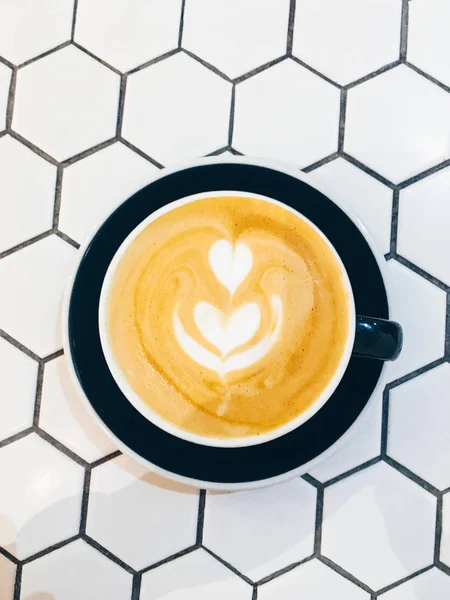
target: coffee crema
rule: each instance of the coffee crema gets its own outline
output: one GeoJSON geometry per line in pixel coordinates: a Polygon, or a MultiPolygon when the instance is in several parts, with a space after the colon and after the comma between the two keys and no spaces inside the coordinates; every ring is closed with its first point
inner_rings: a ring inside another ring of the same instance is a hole
{"type": "Polygon", "coordinates": [[[177,428],[199,435],[225,439],[266,433],[291,421],[313,404],[330,382],[341,360],[347,340],[349,321],[348,296],[339,264],[333,252],[314,228],[287,208],[259,198],[228,196],[198,199],[178,206],[149,223],[131,243],[120,260],[112,281],[107,301],[107,333],[114,358],[132,389],[160,417],[177,428]]]}

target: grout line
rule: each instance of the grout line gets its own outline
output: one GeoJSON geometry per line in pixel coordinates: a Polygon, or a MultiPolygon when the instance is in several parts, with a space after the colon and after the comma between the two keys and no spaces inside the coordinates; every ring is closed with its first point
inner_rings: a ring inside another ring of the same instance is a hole
{"type": "Polygon", "coordinates": [[[301,169],[304,173],[309,173],[335,160],[340,157],[339,152],[335,152],[331,154],[305,167],[301,169]]]}
{"type": "Polygon", "coordinates": [[[290,56],[291,54],[292,56],[294,33],[295,20],[296,6],[296,0],[290,0],[289,14],[288,19],[287,41],[286,48],[286,54],[290,56]]]}
{"type": "Polygon", "coordinates": [[[407,54],[408,38],[409,12],[409,0],[402,0],[401,17],[400,43],[399,53],[399,57],[402,62],[406,61],[407,54]]]}
{"type": "Polygon", "coordinates": [[[450,159],[441,162],[405,180],[398,184],[398,189],[403,189],[411,185],[420,181],[425,178],[442,170],[450,166],[450,159]]]}
{"type": "Polygon", "coordinates": [[[62,49],[72,44],[70,40],[58,45],[44,52],[37,56],[31,58],[27,60],[20,64],[17,68],[20,69],[24,68],[32,64],[41,59],[45,58],[62,49]]]}
{"type": "Polygon", "coordinates": [[[118,140],[118,136],[114,136],[79,153],[68,158],[61,162],[61,167],[66,167],[71,165],[97,152],[114,144],[118,140]]]}
{"type": "Polygon", "coordinates": [[[90,466],[91,469],[96,468],[117,457],[122,455],[121,451],[117,450],[91,463],[90,466]]]}
{"type": "Polygon", "coordinates": [[[257,600],[258,594],[258,587],[255,583],[254,587],[253,585],[252,600],[257,600]]]}
{"type": "Polygon", "coordinates": [[[370,594],[374,593],[372,589],[361,581],[359,580],[350,573],[338,565],[330,559],[322,555],[316,558],[318,560],[349,581],[356,585],[358,587],[364,590],[370,594]]]}
{"type": "Polygon", "coordinates": [[[44,364],[45,364],[57,358],[58,358],[64,354],[64,350],[62,349],[60,349],[48,355],[47,355],[41,359],[41,363],[44,364]]]}
{"type": "Polygon", "coordinates": [[[216,554],[208,548],[207,549],[204,545],[203,548],[208,554],[214,558],[224,566],[243,580],[250,585],[254,586],[254,582],[249,578],[239,571],[232,565],[216,554]]]}
{"type": "Polygon", "coordinates": [[[4,330],[0,329],[0,338],[2,338],[9,342],[12,345],[37,362],[40,362],[40,357],[26,347],[18,341],[4,331],[4,330]]]}
{"type": "Polygon", "coordinates": [[[244,153],[240,152],[240,151],[235,149],[232,147],[230,147],[229,150],[233,155],[238,156],[245,156],[244,153]]]}
{"type": "Polygon", "coordinates": [[[139,573],[133,574],[132,587],[131,600],[139,600],[140,596],[141,587],[142,579],[142,575],[139,573]]]}
{"type": "Polygon", "coordinates": [[[61,231],[57,229],[56,231],[55,229],[55,235],[66,242],[73,247],[78,250],[80,248],[80,244],[67,235],[61,231]]]}
{"type": "Polygon", "coordinates": [[[136,146],[121,136],[119,136],[117,141],[119,141],[131,150],[132,150],[140,156],[152,164],[159,169],[163,169],[165,165],[163,165],[151,157],[141,150],[136,146]]]}
{"type": "Polygon", "coordinates": [[[7,550],[1,546],[0,547],[0,555],[2,555],[15,565],[19,564],[19,559],[12,554],[7,550]]]}
{"type": "Polygon", "coordinates": [[[13,600],[20,600],[21,593],[22,571],[22,565],[18,564],[16,568],[15,584],[14,585],[13,600]]]}
{"type": "Polygon", "coordinates": [[[52,235],[53,231],[54,230],[50,229],[34,237],[27,240],[0,253],[0,259],[5,258],[15,253],[20,250],[52,235]]]}
{"type": "Polygon", "coordinates": [[[435,535],[434,558],[434,565],[437,565],[440,561],[440,554],[442,534],[443,512],[443,498],[442,494],[437,498],[436,516],[435,535]]]}
{"type": "Polygon", "coordinates": [[[13,435],[8,437],[1,441],[0,442],[0,448],[6,447],[12,443],[17,441],[25,437],[26,437],[32,433],[34,433],[34,431],[33,427],[29,427],[13,435]]]}
{"type": "Polygon", "coordinates": [[[99,543],[88,535],[82,534],[80,538],[103,555],[111,560],[111,561],[120,566],[127,572],[132,574],[136,574],[136,570],[124,562],[118,557],[112,553],[99,543]]]}
{"type": "Polygon", "coordinates": [[[200,490],[199,495],[198,516],[197,521],[197,525],[196,544],[200,546],[203,541],[203,534],[205,513],[206,497],[206,490],[200,490]]]}
{"type": "Polygon", "coordinates": [[[224,146],[216,150],[205,155],[207,157],[220,155],[230,149],[231,148],[227,145],[228,146],[224,146]]]}
{"type": "Polygon", "coordinates": [[[195,544],[188,547],[176,553],[154,563],[140,570],[138,574],[142,575],[163,565],[178,559],[191,553],[198,550],[198,546],[195,544]]]}
{"type": "Polygon", "coordinates": [[[349,162],[388,187],[395,190],[397,186],[392,182],[387,179],[366,165],[362,163],[357,159],[350,155],[345,152],[341,152],[341,156],[349,162]]]}
{"type": "Polygon", "coordinates": [[[441,495],[440,491],[432,485],[423,479],[406,467],[391,457],[386,455],[383,459],[384,462],[393,468],[398,472],[424,489],[431,494],[437,498],[441,495]]]}
{"type": "Polygon", "coordinates": [[[390,391],[387,386],[383,389],[382,404],[382,412],[381,435],[381,441],[380,446],[381,458],[384,459],[387,455],[389,424],[390,391]]]}
{"type": "Polygon", "coordinates": [[[78,534],[66,539],[62,541],[56,543],[28,557],[22,561],[23,566],[24,565],[34,561],[42,557],[67,545],[80,538],[78,534]]]}
{"type": "Polygon", "coordinates": [[[230,110],[230,114],[228,132],[228,146],[231,147],[232,143],[234,128],[235,108],[236,88],[236,84],[232,85],[231,95],[230,110]]]}
{"type": "Polygon", "coordinates": [[[6,114],[6,131],[9,132],[11,131],[13,116],[15,97],[16,88],[17,82],[17,68],[13,68],[12,70],[10,83],[8,95],[6,114]]]}
{"type": "Polygon", "coordinates": [[[80,526],[79,530],[80,534],[85,534],[86,532],[87,521],[88,513],[89,495],[90,491],[91,477],[92,470],[88,466],[85,471],[82,496],[80,518],[80,526]]]}
{"type": "Polygon", "coordinates": [[[74,39],[76,27],[77,15],[78,4],[78,0],[74,0],[73,11],[72,21],[71,30],[71,41],[75,40],[74,39]]]}
{"type": "Polygon", "coordinates": [[[341,89],[344,87],[317,70],[297,57],[292,55],[291,60],[292,60],[303,67],[308,70],[335,87],[339,89],[341,89]]]}
{"type": "Polygon", "coordinates": [[[118,105],[117,119],[116,128],[116,136],[120,136],[122,131],[123,118],[124,114],[125,98],[127,81],[128,75],[121,75],[120,87],[118,105]]]}
{"type": "Polygon", "coordinates": [[[397,249],[398,225],[399,217],[400,197],[400,193],[398,189],[394,189],[393,192],[392,206],[391,221],[390,244],[390,255],[395,256],[397,249]]]}
{"type": "Polygon", "coordinates": [[[448,292],[450,291],[450,287],[438,279],[408,260],[402,256],[396,253],[395,260],[405,266],[431,283],[432,283],[444,291],[448,292]]]}
{"type": "Polygon", "coordinates": [[[284,61],[288,58],[286,55],[282,55],[266,63],[255,68],[240,76],[236,77],[232,82],[236,85],[253,77],[265,71],[269,68],[278,64],[284,61]]]}
{"type": "Polygon", "coordinates": [[[440,561],[438,561],[438,563],[434,566],[440,570],[450,576],[450,567],[440,561]]]}
{"type": "Polygon", "coordinates": [[[221,71],[216,67],[210,63],[201,58],[197,55],[189,50],[183,49],[181,51],[203,66],[211,71],[223,79],[228,82],[233,82],[226,74],[221,71]]]}
{"type": "Polygon", "coordinates": [[[324,482],[324,487],[327,488],[355,474],[365,470],[376,464],[381,461],[381,456],[377,456],[349,470],[324,482]]]}
{"type": "Polygon", "coordinates": [[[450,92],[450,87],[446,85],[442,82],[423,70],[412,64],[407,61],[406,60],[405,65],[412,70],[440,88],[447,93],[450,92]]]}
{"type": "Polygon", "coordinates": [[[446,362],[444,356],[407,374],[387,384],[385,389],[390,390],[395,388],[425,373],[446,362]]]}
{"type": "Polygon", "coordinates": [[[38,368],[35,397],[34,407],[33,422],[33,427],[39,427],[39,421],[41,405],[42,394],[44,377],[44,364],[40,362],[38,368]]]}
{"type": "Polygon", "coordinates": [[[343,88],[340,91],[340,112],[339,119],[338,142],[338,152],[341,153],[344,151],[345,123],[346,121],[347,99],[347,90],[343,88]]]}
{"type": "Polygon", "coordinates": [[[450,361],[450,292],[447,292],[446,307],[446,312],[445,335],[445,350],[444,354],[446,359],[450,361]]]}
{"type": "Polygon", "coordinates": [[[397,60],[387,64],[372,72],[356,80],[345,85],[345,89],[349,90],[366,82],[380,75],[389,71],[394,68],[395,68],[401,64],[401,60],[397,60]]]}
{"type": "Polygon", "coordinates": [[[147,61],[135,67],[134,67],[123,74],[127,76],[132,75],[148,67],[158,63],[170,57],[180,53],[181,51],[178,47],[147,61]]]}
{"type": "Polygon", "coordinates": [[[80,44],[72,40],[72,45],[79,50],[94,60],[108,69],[112,71],[116,74],[120,76],[122,75],[121,71],[116,68],[102,59],[80,44]]]}
{"type": "Polygon", "coordinates": [[[323,488],[323,483],[318,480],[312,476],[308,473],[305,474],[300,477],[305,481],[311,485],[316,488],[323,488]]]}
{"type": "Polygon", "coordinates": [[[2,56],[0,56],[0,63],[3,64],[11,69],[13,69],[17,66],[15,65],[2,56]]]}
{"type": "Polygon", "coordinates": [[[48,154],[44,151],[25,138],[14,130],[9,131],[9,133],[13,138],[20,142],[31,150],[36,154],[51,164],[57,166],[60,164],[55,158],[48,154]]]}
{"type": "Polygon", "coordinates": [[[259,586],[264,585],[269,582],[291,571],[304,564],[309,562],[315,558],[315,554],[313,554],[297,562],[290,564],[283,568],[257,581],[255,585],[259,587],[259,586]]]}
{"type": "Polygon", "coordinates": [[[184,29],[185,9],[186,4],[186,0],[182,0],[180,16],[180,22],[178,38],[178,48],[182,48],[182,41],[184,29]]]}
{"type": "Polygon", "coordinates": [[[62,185],[63,175],[63,167],[59,165],[57,168],[57,173],[56,177],[55,190],[53,211],[52,226],[53,228],[57,228],[59,224],[59,220],[61,204],[62,185]]]}
{"type": "Polygon", "coordinates": [[[375,599],[382,595],[419,576],[424,573],[425,573],[433,568],[433,565],[429,565],[425,567],[418,570],[413,573],[408,575],[403,578],[392,583],[384,587],[379,589],[374,595],[375,599]]]}
{"type": "Polygon", "coordinates": [[[318,556],[321,552],[322,534],[323,515],[324,509],[324,488],[319,488],[321,489],[317,489],[316,512],[315,523],[314,551],[314,556],[318,556]]]}
{"type": "Polygon", "coordinates": [[[38,425],[35,429],[35,433],[42,439],[57,449],[77,464],[85,468],[89,466],[87,462],[71,450],[64,445],[58,440],[44,430],[38,425]]]}

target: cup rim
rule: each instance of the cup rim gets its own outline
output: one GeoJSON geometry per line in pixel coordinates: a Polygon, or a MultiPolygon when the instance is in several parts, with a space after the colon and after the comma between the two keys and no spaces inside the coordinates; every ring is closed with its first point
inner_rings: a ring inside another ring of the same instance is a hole
{"type": "Polygon", "coordinates": [[[235,448],[260,445],[278,438],[304,424],[325,405],[338,386],[347,368],[352,352],[355,337],[356,313],[352,287],[345,267],[338,253],[330,241],[318,227],[298,211],[280,201],[260,194],[230,190],[217,190],[190,195],[165,205],[149,215],[123,240],[110,263],[103,281],[100,295],[98,321],[100,339],[103,353],[109,369],[117,385],[129,402],[148,420],[168,433],[177,437],[193,443],[214,447],[235,448]],[[107,314],[108,296],[116,270],[122,258],[132,243],[147,226],[161,216],[181,206],[203,198],[217,197],[231,196],[256,198],[280,206],[305,222],[315,231],[327,245],[337,261],[348,300],[348,326],[346,343],[337,367],[327,386],[311,405],[291,421],[266,433],[242,437],[220,438],[195,434],[175,426],[164,419],[145,403],[131,387],[116,360],[110,345],[107,324],[107,314]]]}

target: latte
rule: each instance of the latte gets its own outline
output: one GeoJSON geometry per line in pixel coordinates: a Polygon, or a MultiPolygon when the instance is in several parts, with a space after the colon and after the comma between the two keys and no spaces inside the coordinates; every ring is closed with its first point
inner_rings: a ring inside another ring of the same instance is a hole
{"type": "Polygon", "coordinates": [[[132,389],[152,411],[177,428],[198,435],[226,439],[266,433],[290,422],[311,406],[329,384],[339,365],[347,342],[349,326],[349,300],[340,265],[334,253],[319,233],[301,217],[281,205],[258,198],[229,196],[204,198],[179,205],[151,221],[133,240],[119,261],[108,293],[106,319],[108,339],[115,361],[132,389]]]}

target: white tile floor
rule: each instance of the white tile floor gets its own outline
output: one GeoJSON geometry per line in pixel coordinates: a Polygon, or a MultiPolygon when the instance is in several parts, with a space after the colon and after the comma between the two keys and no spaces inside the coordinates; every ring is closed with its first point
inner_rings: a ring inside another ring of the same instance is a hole
{"type": "Polygon", "coordinates": [[[285,599],[326,600],[447,600],[450,595],[450,336],[450,236],[450,81],[449,2],[445,0],[42,0],[0,1],[0,600],[128,600],[285,599]],[[231,494],[208,494],[164,481],[121,455],[87,412],[69,379],[61,350],[60,321],[61,295],[80,245],[111,210],[147,182],[163,166],[204,154],[239,153],[285,160],[310,174],[311,179],[346,197],[385,256],[392,281],[391,312],[404,326],[405,346],[401,358],[386,369],[386,384],[347,445],[307,476],[269,489],[231,494]]]}

